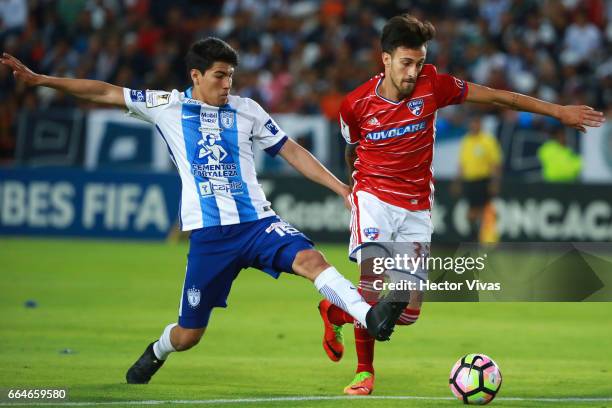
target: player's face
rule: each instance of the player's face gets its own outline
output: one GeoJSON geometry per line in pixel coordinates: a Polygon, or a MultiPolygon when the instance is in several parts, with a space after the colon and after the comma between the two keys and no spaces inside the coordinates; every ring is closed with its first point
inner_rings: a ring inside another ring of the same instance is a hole
{"type": "Polygon", "coordinates": [[[385,66],[385,76],[389,78],[392,84],[396,89],[400,100],[411,94],[414,89],[417,78],[424,64],[426,56],[426,48],[424,45],[414,49],[401,46],[395,49],[391,54],[387,53],[383,53],[383,62],[385,66]]]}
{"type": "Polygon", "coordinates": [[[235,68],[230,64],[223,62],[215,62],[211,67],[202,74],[199,70],[193,70],[191,75],[194,83],[194,95],[197,99],[201,99],[206,103],[213,106],[221,106],[228,103],[228,98],[232,84],[232,79],[235,68]]]}

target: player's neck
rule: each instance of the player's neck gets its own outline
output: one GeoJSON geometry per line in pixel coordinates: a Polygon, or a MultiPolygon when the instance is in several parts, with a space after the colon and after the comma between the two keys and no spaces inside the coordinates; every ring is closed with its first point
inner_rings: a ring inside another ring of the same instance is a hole
{"type": "Polygon", "coordinates": [[[379,95],[386,99],[394,102],[398,102],[406,98],[408,95],[401,94],[398,90],[393,84],[391,80],[388,76],[385,76],[381,82],[377,90],[379,95]]]}
{"type": "Polygon", "coordinates": [[[203,102],[208,105],[213,106],[218,106],[220,105],[216,104],[213,98],[208,98],[203,94],[200,91],[197,87],[194,87],[192,91],[192,99],[194,99],[203,102]]]}

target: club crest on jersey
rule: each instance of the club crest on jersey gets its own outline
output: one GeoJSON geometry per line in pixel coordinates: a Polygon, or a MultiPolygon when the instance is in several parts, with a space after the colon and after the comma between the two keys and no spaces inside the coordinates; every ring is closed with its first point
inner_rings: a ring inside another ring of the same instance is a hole
{"type": "Polygon", "coordinates": [[[189,304],[192,308],[196,308],[199,305],[201,297],[201,293],[199,289],[193,287],[187,290],[187,299],[189,304]]]}
{"type": "Polygon", "coordinates": [[[221,123],[224,128],[230,128],[233,126],[234,122],[234,115],[232,111],[221,111],[220,114],[220,119],[221,123]]]}
{"type": "Polygon", "coordinates": [[[407,106],[411,113],[416,116],[420,116],[423,110],[424,102],[422,98],[417,98],[419,99],[415,99],[408,101],[407,106]]]}
{"type": "Polygon", "coordinates": [[[368,228],[364,228],[363,232],[368,239],[374,241],[378,239],[379,237],[380,231],[378,228],[372,227],[366,227],[368,228]]]}

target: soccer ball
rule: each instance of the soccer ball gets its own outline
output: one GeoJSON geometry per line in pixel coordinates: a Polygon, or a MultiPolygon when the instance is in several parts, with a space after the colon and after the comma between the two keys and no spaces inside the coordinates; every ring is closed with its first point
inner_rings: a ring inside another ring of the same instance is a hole
{"type": "Polygon", "coordinates": [[[502,379],[501,371],[495,362],[487,356],[483,354],[469,354],[459,359],[450,371],[449,385],[451,390],[455,396],[465,404],[478,405],[485,405],[492,401],[501,387],[502,379]]]}

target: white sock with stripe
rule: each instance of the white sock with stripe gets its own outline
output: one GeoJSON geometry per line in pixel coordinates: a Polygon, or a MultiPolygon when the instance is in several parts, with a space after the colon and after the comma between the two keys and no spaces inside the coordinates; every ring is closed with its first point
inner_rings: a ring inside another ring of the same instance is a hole
{"type": "Polygon", "coordinates": [[[173,327],[177,326],[177,323],[172,323],[167,325],[163,332],[158,341],[154,343],[153,348],[154,353],[159,360],[165,360],[171,352],[175,352],[176,351],[171,342],[170,338],[170,334],[173,327]]]}
{"type": "Polygon", "coordinates": [[[332,266],[326,269],[314,280],[314,284],[319,292],[328,300],[351,315],[365,327],[366,323],[365,318],[367,313],[371,307],[361,296],[353,284],[342,275],[332,266]]]}

